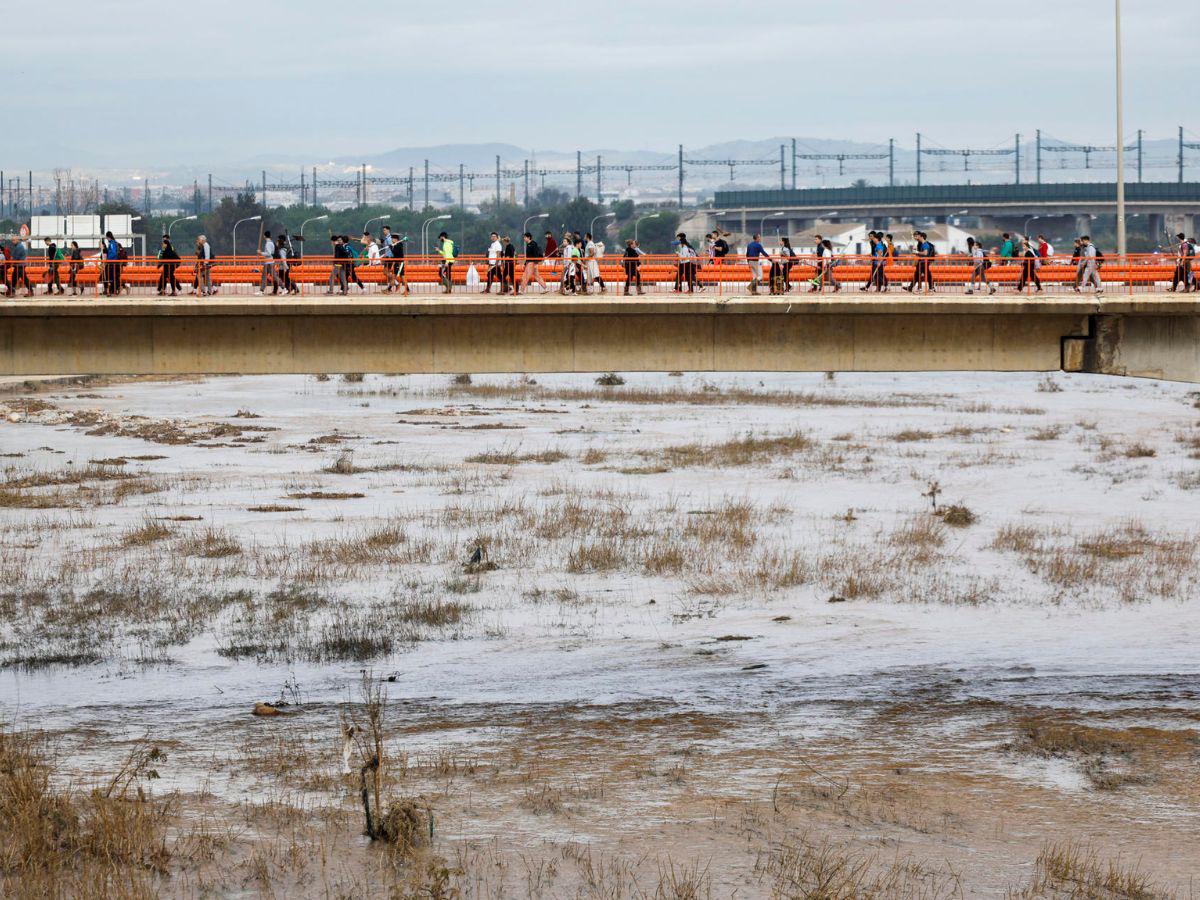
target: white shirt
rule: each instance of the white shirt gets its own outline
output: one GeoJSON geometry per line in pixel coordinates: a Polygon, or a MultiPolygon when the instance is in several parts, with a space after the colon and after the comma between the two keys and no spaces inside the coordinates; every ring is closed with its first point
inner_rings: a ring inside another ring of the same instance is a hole
{"type": "Polygon", "coordinates": [[[981,246],[975,245],[971,251],[971,255],[974,259],[978,260],[982,260],[985,255],[983,250],[981,246]]]}
{"type": "Polygon", "coordinates": [[[377,264],[380,258],[380,251],[377,243],[373,239],[369,244],[367,248],[368,264],[377,264]]]}
{"type": "Polygon", "coordinates": [[[268,238],[264,242],[260,255],[266,258],[271,258],[274,256],[275,246],[273,241],[268,238]]]}
{"type": "Polygon", "coordinates": [[[502,253],[502,244],[497,240],[491,242],[488,249],[487,256],[489,263],[495,264],[499,260],[502,253]]]}

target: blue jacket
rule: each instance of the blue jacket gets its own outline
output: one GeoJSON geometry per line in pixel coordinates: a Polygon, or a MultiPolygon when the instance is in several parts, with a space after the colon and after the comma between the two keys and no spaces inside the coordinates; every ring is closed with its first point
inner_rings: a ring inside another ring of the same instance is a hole
{"type": "Polygon", "coordinates": [[[752,241],[747,245],[746,255],[748,258],[753,259],[760,257],[767,256],[767,252],[763,246],[759,241],[752,241]]]}
{"type": "Polygon", "coordinates": [[[118,259],[118,244],[115,239],[107,243],[105,254],[105,258],[109,260],[114,260],[118,259]]]}

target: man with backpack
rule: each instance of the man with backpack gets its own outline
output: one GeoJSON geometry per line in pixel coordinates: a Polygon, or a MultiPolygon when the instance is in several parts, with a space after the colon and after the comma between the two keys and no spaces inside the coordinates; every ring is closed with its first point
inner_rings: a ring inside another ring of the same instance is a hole
{"type": "Polygon", "coordinates": [[[934,246],[929,240],[926,233],[918,231],[913,233],[914,243],[914,252],[916,259],[912,281],[903,289],[910,293],[914,293],[917,287],[924,283],[927,293],[934,292],[931,270],[931,259],[936,253],[934,246]]]}
{"type": "Polygon", "coordinates": [[[1098,270],[1103,257],[1097,247],[1091,243],[1090,236],[1085,235],[1080,238],[1081,243],[1080,252],[1080,261],[1077,281],[1076,292],[1080,292],[1090,284],[1094,284],[1097,297],[1105,292],[1099,275],[1098,270]]]}
{"type": "Polygon", "coordinates": [[[59,275],[59,263],[65,256],[50,237],[45,237],[44,241],[46,245],[47,275],[47,293],[53,295],[56,286],[60,295],[65,293],[59,275]]]}
{"type": "Polygon", "coordinates": [[[19,238],[13,242],[11,250],[11,260],[12,276],[9,291],[9,296],[15,296],[19,286],[23,284],[26,290],[26,297],[32,297],[34,293],[27,269],[28,249],[22,239],[19,238]]]}

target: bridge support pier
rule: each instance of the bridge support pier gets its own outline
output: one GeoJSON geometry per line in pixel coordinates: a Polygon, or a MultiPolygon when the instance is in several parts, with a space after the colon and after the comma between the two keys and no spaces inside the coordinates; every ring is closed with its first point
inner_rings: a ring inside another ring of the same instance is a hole
{"type": "Polygon", "coordinates": [[[1082,337],[1066,336],[1063,342],[1063,370],[1096,374],[1155,378],[1200,384],[1200,319],[1195,316],[1097,314],[1090,317],[1087,336],[1082,337]]]}

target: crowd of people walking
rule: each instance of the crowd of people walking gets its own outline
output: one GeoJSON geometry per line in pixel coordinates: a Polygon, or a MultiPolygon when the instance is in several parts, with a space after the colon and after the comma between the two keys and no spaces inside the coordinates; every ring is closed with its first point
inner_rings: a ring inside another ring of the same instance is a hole
{"type": "MultiPolygon", "coordinates": [[[[943,274],[933,277],[938,248],[927,233],[916,229],[902,247],[891,234],[875,229],[866,234],[866,254],[849,254],[821,234],[807,236],[803,256],[785,235],[769,250],[758,233],[752,234],[740,254],[730,246],[729,233],[714,229],[695,245],[682,231],[671,241],[675,293],[704,292],[706,283],[730,281],[722,276],[701,278],[704,268],[739,264],[749,269],[749,293],[787,294],[807,286],[808,293],[842,290],[839,270],[847,261],[869,266],[860,292],[889,292],[898,262],[909,265],[909,281],[900,288],[907,293],[935,293],[939,287],[957,287],[943,274]],[[794,282],[795,267],[803,263],[812,275],[794,282]]],[[[529,231],[522,233],[520,249],[510,237],[493,230],[488,237],[482,279],[473,260],[458,281],[485,294],[514,295],[533,291],[578,295],[608,292],[601,261],[606,257],[606,244],[589,233],[568,230],[558,237],[548,229],[540,241],[529,231]]],[[[30,272],[35,265],[48,294],[84,294],[80,272],[93,258],[100,264],[99,292],[111,298],[131,289],[123,273],[130,261],[126,247],[107,231],[95,256],[86,260],[77,240],[60,247],[54,238],[44,238],[44,257],[32,258],[25,238],[2,243],[4,276],[0,288],[9,297],[35,294],[30,272]]],[[[1043,291],[1042,270],[1049,262],[1063,263],[1044,234],[1028,237],[1006,232],[989,252],[975,237],[967,238],[965,255],[950,253],[947,262],[967,263],[963,292],[995,294],[1002,285],[1018,293],[1043,291]],[[997,266],[1015,268],[1016,276],[995,277],[997,266]]],[[[406,269],[406,239],[384,224],[377,235],[365,229],[360,237],[330,235],[330,268],[325,293],[347,295],[354,286],[361,292],[382,279],[384,293],[411,292],[406,269]],[[359,269],[363,266],[382,268],[382,276],[363,281],[359,269]]],[[[300,294],[295,271],[300,262],[292,235],[262,231],[258,250],[257,294],[300,294]]],[[[1071,290],[1105,292],[1100,271],[1106,257],[1088,235],[1075,239],[1069,262],[1075,273],[1071,290]]],[[[1196,239],[1177,234],[1171,291],[1200,291],[1195,265],[1199,255],[1196,239]]],[[[193,247],[195,265],[191,267],[191,292],[202,297],[218,292],[212,275],[217,256],[205,235],[198,236],[193,247]]],[[[175,296],[185,291],[176,275],[183,260],[168,234],[163,236],[157,254],[157,294],[175,296]]],[[[647,255],[632,237],[620,253],[621,293],[644,294],[643,268],[647,255]]],[[[453,293],[460,257],[456,242],[443,230],[436,239],[437,280],[443,292],[453,293]]]]}

